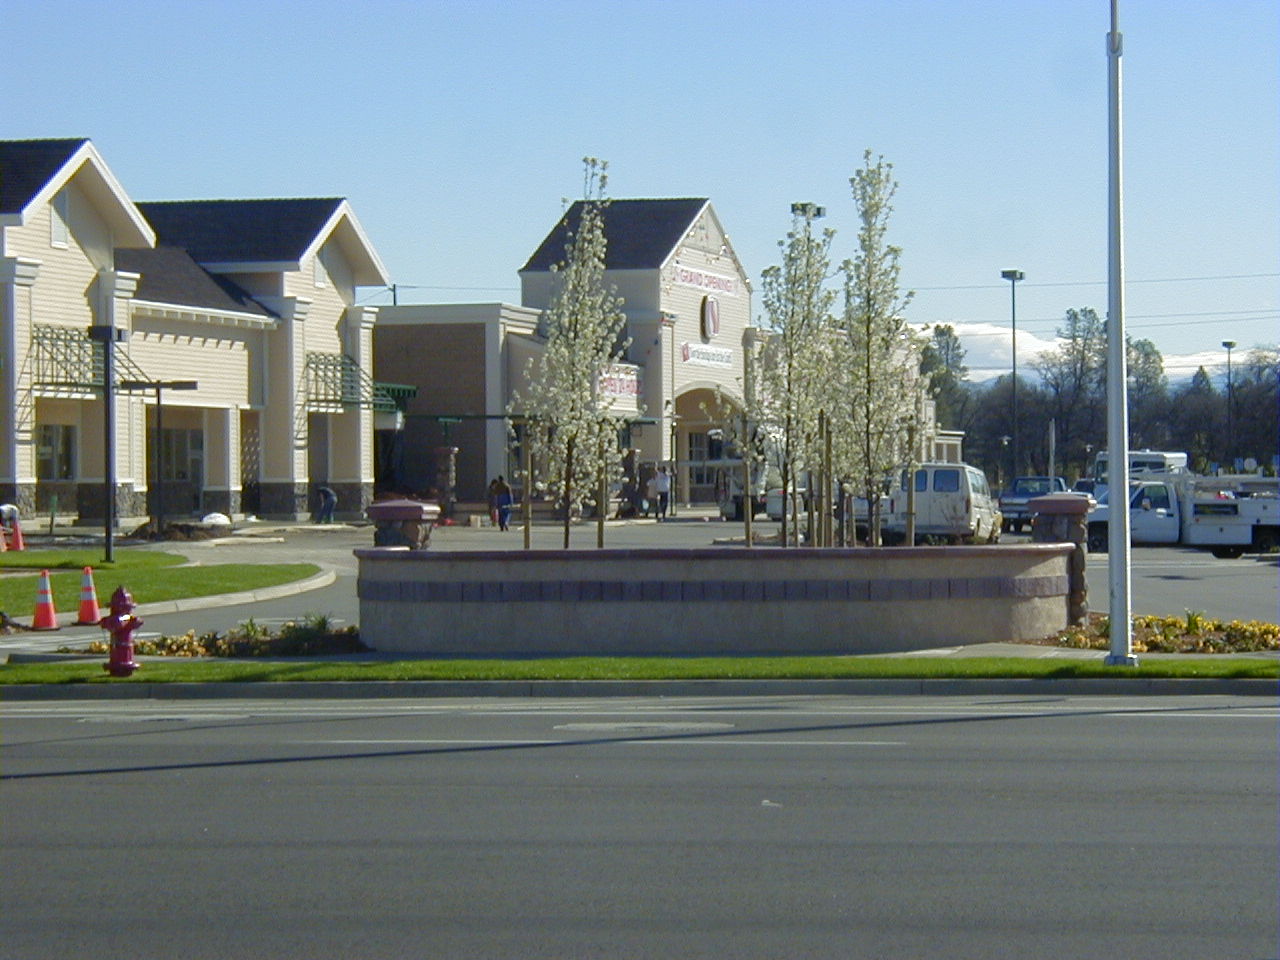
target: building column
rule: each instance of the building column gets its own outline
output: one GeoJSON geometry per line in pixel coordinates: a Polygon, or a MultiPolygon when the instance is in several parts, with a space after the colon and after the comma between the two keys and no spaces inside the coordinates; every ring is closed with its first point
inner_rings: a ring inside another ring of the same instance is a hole
{"type": "Polygon", "coordinates": [[[214,408],[204,410],[203,432],[204,436],[204,486],[202,500],[204,512],[221,512],[234,519],[242,519],[240,471],[240,411],[233,408],[214,408]]]}
{"type": "MultiPolygon", "coordinates": [[[[328,484],[338,495],[337,515],[361,517],[373,498],[374,478],[374,412],[370,404],[363,402],[329,417],[329,461],[331,471],[328,484]]],[[[342,324],[343,353],[367,376],[372,377],[373,359],[372,341],[376,310],[352,305],[344,312],[342,324]]]]}
{"type": "Polygon", "coordinates": [[[0,390],[8,400],[0,406],[0,502],[15,504],[23,516],[33,516],[36,510],[35,441],[35,400],[29,373],[24,376],[22,358],[29,357],[33,316],[32,289],[39,272],[41,261],[15,257],[0,257],[0,390]]]}
{"type": "Polygon", "coordinates": [[[264,405],[260,421],[261,462],[260,509],[262,517],[270,519],[303,520],[310,516],[307,457],[309,440],[305,388],[306,353],[303,327],[312,302],[302,298],[258,297],[259,301],[281,317],[278,328],[265,335],[266,371],[264,382],[264,405]]]}
{"type": "MultiPolygon", "coordinates": [[[[145,403],[143,398],[113,391],[112,429],[114,434],[114,460],[115,498],[113,513],[118,520],[142,521],[148,517],[145,488],[146,450],[145,403]]],[[[130,302],[135,294],[140,274],[105,269],[98,272],[95,326],[113,327],[127,332],[131,330],[130,302]]],[[[80,482],[76,500],[80,522],[98,521],[105,517],[105,455],[100,431],[97,435],[97,450],[85,449],[84,441],[92,442],[94,434],[86,430],[82,439],[82,460],[79,467],[80,482]]],[[[87,423],[104,424],[103,397],[86,404],[87,423]]]]}

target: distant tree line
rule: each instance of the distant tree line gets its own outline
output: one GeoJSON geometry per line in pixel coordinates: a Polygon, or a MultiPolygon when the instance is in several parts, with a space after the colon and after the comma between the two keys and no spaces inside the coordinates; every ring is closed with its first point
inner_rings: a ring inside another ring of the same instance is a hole
{"type": "MultiPolygon", "coordinates": [[[[1043,474],[1049,471],[1050,423],[1054,423],[1054,471],[1072,480],[1088,474],[1092,457],[1106,445],[1106,322],[1091,308],[1069,309],[1057,331],[1058,347],[1040,354],[1031,364],[1037,376],[1017,378],[1020,464],[1011,461],[1013,379],[1009,375],[981,385],[969,382],[960,341],[951,325],[935,325],[922,354],[921,372],[928,378],[940,427],[965,431],[965,460],[984,469],[993,481],[1003,483],[1012,475],[1043,474]]],[[[1188,382],[1170,388],[1160,352],[1150,340],[1127,341],[1130,447],[1188,452],[1193,471],[1207,472],[1251,457],[1270,471],[1280,438],[1280,347],[1262,344],[1232,362],[1230,392],[1225,370],[1210,373],[1203,365],[1188,382]]]]}

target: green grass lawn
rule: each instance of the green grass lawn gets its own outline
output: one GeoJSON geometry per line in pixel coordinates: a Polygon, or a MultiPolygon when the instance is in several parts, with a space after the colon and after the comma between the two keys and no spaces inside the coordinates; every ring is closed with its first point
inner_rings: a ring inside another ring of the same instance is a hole
{"type": "Polygon", "coordinates": [[[131,679],[112,679],[101,669],[106,657],[88,661],[0,665],[0,684],[25,684],[326,681],[561,680],[825,679],[1134,678],[1229,678],[1280,679],[1280,662],[1266,659],[1227,658],[1150,659],[1136,667],[1107,667],[1102,661],[1016,658],[860,657],[665,658],[566,658],[511,661],[487,660],[432,660],[353,662],[145,661],[131,679]]]}
{"type": "Polygon", "coordinates": [[[116,550],[113,564],[103,563],[100,548],[76,550],[32,550],[0,553],[0,610],[21,621],[29,620],[36,606],[39,572],[48,568],[55,609],[61,613],[78,611],[83,567],[93,568],[95,588],[100,607],[105,607],[117,586],[126,586],[138,604],[253,590],[288,583],[314,575],[320,569],[313,564],[228,564],[185,566],[184,556],[148,550],[116,550]]]}

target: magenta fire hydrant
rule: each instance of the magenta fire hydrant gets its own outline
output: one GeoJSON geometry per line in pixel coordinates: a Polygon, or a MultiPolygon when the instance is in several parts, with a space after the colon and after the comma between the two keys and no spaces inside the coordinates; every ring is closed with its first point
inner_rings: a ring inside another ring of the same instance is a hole
{"type": "Polygon", "coordinates": [[[99,625],[111,633],[109,662],[103,666],[113,677],[129,677],[139,666],[134,660],[133,634],[144,622],[141,618],[133,616],[132,612],[137,606],[128,590],[121,586],[113,592],[110,602],[110,613],[99,620],[99,625]]]}

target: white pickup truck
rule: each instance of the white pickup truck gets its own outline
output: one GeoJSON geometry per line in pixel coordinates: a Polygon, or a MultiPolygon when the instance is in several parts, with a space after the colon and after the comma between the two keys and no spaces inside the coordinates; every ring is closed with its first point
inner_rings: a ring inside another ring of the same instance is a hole
{"type": "MultiPolygon", "coordinates": [[[[1130,540],[1135,544],[1179,544],[1211,551],[1216,558],[1236,558],[1247,552],[1268,553],[1280,545],[1280,479],[1250,475],[1199,477],[1184,473],[1146,474],[1129,486],[1130,540]]],[[[1111,491],[1105,491],[1088,520],[1088,549],[1093,552],[1107,551],[1111,491]]]]}

